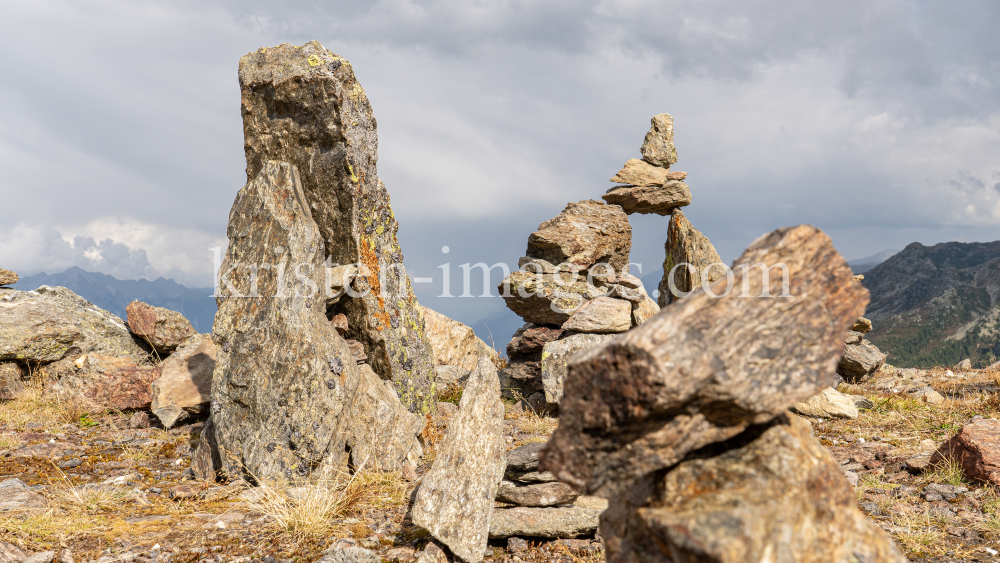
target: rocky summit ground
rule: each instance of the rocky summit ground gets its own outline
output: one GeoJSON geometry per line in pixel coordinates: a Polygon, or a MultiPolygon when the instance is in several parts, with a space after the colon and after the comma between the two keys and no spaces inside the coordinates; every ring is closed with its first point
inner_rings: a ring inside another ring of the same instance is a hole
{"type": "MultiPolygon", "coordinates": [[[[266,562],[317,561],[330,547],[352,544],[371,550],[387,561],[411,562],[430,540],[428,533],[412,525],[408,509],[419,480],[434,461],[434,446],[448,425],[444,413],[426,427],[424,439],[431,446],[415,475],[379,471],[377,467],[363,468],[354,475],[316,486],[263,486],[250,488],[240,483],[210,483],[194,480],[189,460],[203,425],[199,422],[170,430],[149,427],[150,416],[143,412],[84,413],[43,399],[40,392],[31,386],[16,400],[0,403],[0,482],[20,478],[33,492],[0,489],[0,539],[30,555],[50,551],[59,554],[67,550],[75,562],[87,561],[266,562]]],[[[511,553],[506,540],[491,542],[486,558],[496,561],[603,561],[601,542],[587,539],[546,541],[513,542],[511,553]]],[[[557,426],[556,419],[516,410],[508,404],[504,424],[505,440],[509,448],[545,440],[557,426]]],[[[448,398],[457,402],[461,392],[456,388],[448,398]]],[[[5,561],[4,546],[0,542],[0,562],[5,561]]]]}

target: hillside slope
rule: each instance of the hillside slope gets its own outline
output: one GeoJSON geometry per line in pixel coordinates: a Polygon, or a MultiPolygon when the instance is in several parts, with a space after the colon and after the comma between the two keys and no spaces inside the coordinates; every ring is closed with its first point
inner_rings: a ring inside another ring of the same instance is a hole
{"type": "Polygon", "coordinates": [[[975,366],[988,365],[1000,355],[1000,241],[988,243],[943,243],[928,247],[915,242],[883,263],[866,272],[863,284],[871,291],[871,302],[866,315],[874,321],[874,331],[869,334],[870,339],[886,353],[891,364],[904,367],[925,367],[935,365],[951,365],[969,357],[975,366]]]}
{"type": "Polygon", "coordinates": [[[99,307],[126,319],[125,307],[132,301],[137,300],[182,313],[200,333],[211,333],[217,308],[215,298],[210,297],[214,289],[189,288],[171,280],[160,278],[154,281],[141,280],[121,280],[105,274],[85,271],[76,266],[55,275],[43,273],[21,278],[13,287],[20,290],[29,291],[44,285],[66,287],[99,307]]]}

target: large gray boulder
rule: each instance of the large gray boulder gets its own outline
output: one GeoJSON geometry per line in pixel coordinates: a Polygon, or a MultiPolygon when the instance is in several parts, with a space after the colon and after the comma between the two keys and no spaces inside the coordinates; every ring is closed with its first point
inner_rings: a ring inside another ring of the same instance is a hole
{"type": "Polygon", "coordinates": [[[412,519],[415,524],[429,531],[433,537],[448,546],[454,554],[468,563],[477,563],[482,560],[489,536],[494,500],[506,466],[504,455],[503,427],[504,407],[501,401],[499,380],[496,368],[490,359],[484,356],[470,376],[463,393],[458,411],[449,421],[447,433],[439,446],[437,456],[430,470],[423,478],[412,509],[412,519]]]}
{"type": "Polygon", "coordinates": [[[351,265],[357,268],[351,281],[331,278],[319,288],[331,287],[329,303],[318,304],[332,315],[343,313],[349,321],[345,337],[362,343],[368,362],[380,378],[392,381],[404,404],[412,411],[429,411],[434,407],[434,365],[431,346],[424,333],[425,322],[403,265],[403,254],[396,236],[398,225],[390,205],[389,195],[377,172],[377,129],[374,113],[364,90],[356,78],[351,63],[314,41],[298,47],[287,44],[262,49],[241,58],[239,66],[248,183],[255,179],[269,161],[283,161],[296,166],[301,177],[303,200],[318,228],[317,253],[328,266],[351,265]]]}
{"type": "Polygon", "coordinates": [[[77,357],[82,354],[94,354],[119,357],[127,356],[139,365],[150,365],[148,354],[136,341],[120,318],[95,306],[66,288],[42,286],[33,291],[22,291],[0,287],[0,360],[17,360],[43,364],[57,361],[67,356],[77,357]]]}
{"type": "Polygon", "coordinates": [[[200,414],[207,411],[211,398],[212,379],[216,364],[216,347],[210,334],[192,336],[160,365],[161,374],[151,385],[151,409],[161,422],[168,429],[192,415],[200,414]]]}
{"type": "Polygon", "coordinates": [[[327,478],[351,466],[376,465],[386,470],[397,469],[410,452],[420,451],[416,436],[423,428],[423,417],[410,413],[370,369],[361,369],[326,314],[326,296],[321,290],[326,255],[324,239],[314,220],[294,165],[270,161],[251,182],[239,191],[230,214],[228,233],[230,241],[221,272],[243,271],[231,275],[219,303],[213,332],[218,354],[212,385],[212,422],[218,451],[210,457],[220,461],[222,473],[232,479],[250,475],[257,480],[327,478]],[[257,276],[248,275],[248,265],[275,264],[271,269],[258,268],[257,276]]]}
{"type": "MultiPolygon", "coordinates": [[[[668,238],[665,244],[665,260],[663,264],[664,273],[659,286],[658,306],[662,308],[688,292],[695,291],[702,287],[703,282],[711,283],[726,276],[720,257],[708,238],[692,226],[680,209],[673,211],[668,227],[668,238]],[[712,264],[720,264],[720,266],[709,268],[712,264]],[[671,280],[671,271],[674,272],[671,280]]],[[[742,290],[737,284],[736,289],[742,290]]]]}

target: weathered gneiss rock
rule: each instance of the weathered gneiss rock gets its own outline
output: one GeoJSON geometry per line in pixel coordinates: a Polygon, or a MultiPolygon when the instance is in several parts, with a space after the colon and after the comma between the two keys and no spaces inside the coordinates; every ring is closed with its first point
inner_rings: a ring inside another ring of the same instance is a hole
{"type": "Polygon", "coordinates": [[[542,325],[561,325],[585,302],[604,295],[605,291],[588,282],[587,277],[571,273],[546,274],[523,271],[516,271],[502,281],[498,288],[508,307],[527,322],[542,325]]]}
{"type": "Polygon", "coordinates": [[[597,297],[579,307],[562,326],[563,330],[585,333],[618,333],[627,331],[632,325],[632,305],[629,301],[608,297],[597,297]]]}
{"type": "Polygon", "coordinates": [[[24,390],[23,377],[26,375],[23,368],[17,362],[0,362],[0,400],[13,400],[24,390]]]}
{"type": "Polygon", "coordinates": [[[470,376],[463,393],[458,412],[450,419],[447,432],[439,447],[438,453],[430,471],[425,475],[418,491],[412,511],[413,522],[429,531],[432,536],[449,547],[453,553],[468,563],[477,563],[482,560],[491,527],[494,499],[506,466],[504,455],[503,428],[504,407],[501,401],[499,380],[496,368],[488,357],[481,357],[479,363],[470,376]]]}
{"type": "Polygon", "coordinates": [[[0,516],[5,517],[17,514],[29,514],[43,512],[48,509],[45,499],[19,479],[11,478],[0,482],[0,516]]]}
{"type": "Polygon", "coordinates": [[[579,497],[579,493],[563,483],[553,482],[529,483],[517,483],[505,480],[500,483],[496,499],[497,501],[521,506],[538,507],[547,507],[566,504],[570,504],[579,497]]]}
{"type": "MultiPolygon", "coordinates": [[[[710,268],[711,264],[721,264],[721,259],[708,238],[692,226],[680,210],[674,210],[668,226],[668,238],[665,245],[666,256],[663,266],[664,274],[659,286],[658,304],[662,308],[687,293],[701,288],[704,281],[711,283],[725,277],[725,269],[720,265],[710,268]]],[[[737,284],[734,291],[741,291],[741,287],[737,284]]]]}
{"type": "Polygon", "coordinates": [[[120,318],[95,306],[66,288],[44,286],[29,292],[0,288],[0,360],[17,360],[44,363],[54,362],[68,355],[75,356],[92,353],[109,356],[128,356],[140,365],[149,365],[148,355],[135,340],[120,318]]]}
{"type": "Polygon", "coordinates": [[[887,356],[868,340],[860,339],[858,342],[847,344],[838,365],[837,371],[845,380],[854,382],[859,381],[870,376],[879,370],[884,364],[887,356]]]}
{"type": "Polygon", "coordinates": [[[663,113],[655,116],[651,119],[651,126],[640,149],[644,160],[659,167],[668,168],[678,160],[673,135],[673,120],[670,114],[663,113]]]}
{"type": "Polygon", "coordinates": [[[492,356],[497,355],[495,351],[475,335],[473,329],[462,323],[425,307],[421,307],[425,321],[425,333],[434,353],[435,365],[440,366],[449,365],[456,366],[464,372],[468,372],[474,369],[482,355],[492,356]]]}
{"type": "Polygon", "coordinates": [[[609,341],[615,338],[616,334],[575,334],[544,345],[542,356],[541,367],[543,387],[547,403],[554,406],[559,404],[564,394],[564,382],[567,372],[567,362],[577,353],[609,341]]]}
{"type": "MultiPolygon", "coordinates": [[[[741,298],[736,290],[716,299],[700,290],[632,330],[577,356],[570,364],[560,408],[560,424],[543,455],[542,468],[581,491],[608,496],[627,487],[635,479],[677,463],[695,449],[734,437],[750,425],[766,422],[831,384],[842,345],[843,334],[867,304],[867,289],[849,281],[852,272],[826,235],[810,225],[780,229],[756,240],[734,264],[735,288],[746,282],[751,297],[763,294],[761,267],[741,268],[740,264],[786,265],[788,278],[772,274],[768,279],[770,295],[782,295],[783,281],[787,281],[789,298],[741,298]]],[[[712,288],[722,296],[726,280],[719,280],[712,288]]]]}
{"type": "Polygon", "coordinates": [[[44,393],[65,403],[77,404],[94,409],[115,409],[120,410],[149,408],[151,403],[151,383],[160,376],[160,368],[151,366],[138,366],[131,357],[117,357],[89,354],[80,357],[71,362],[67,359],[55,364],[48,369],[50,376],[58,379],[46,388],[44,393]]]}
{"type": "Polygon", "coordinates": [[[530,258],[540,259],[555,265],[566,264],[585,269],[597,264],[609,264],[617,274],[626,271],[631,247],[631,229],[626,215],[620,207],[593,200],[569,203],[560,215],[541,224],[538,230],[530,235],[526,255],[530,258]]]}
{"type": "Polygon", "coordinates": [[[650,164],[644,160],[636,159],[630,159],[624,166],[610,181],[637,187],[645,187],[662,186],[665,182],[683,180],[688,175],[684,172],[671,172],[666,168],[650,164]]]}
{"type": "Polygon", "coordinates": [[[163,308],[154,306],[138,301],[132,301],[126,308],[128,319],[128,326],[132,333],[146,341],[157,353],[164,356],[172,353],[182,344],[197,333],[189,321],[180,313],[163,308]]]}
{"type": "Polygon", "coordinates": [[[12,285],[18,282],[19,276],[15,272],[4,269],[0,269],[0,286],[12,285]]]}
{"type": "Polygon", "coordinates": [[[636,187],[630,186],[613,188],[601,197],[608,203],[620,206],[626,214],[654,214],[662,216],[670,215],[677,208],[689,205],[692,199],[689,187],[684,182],[677,180],[669,180],[661,185],[648,187],[636,187]]]}
{"type": "Polygon", "coordinates": [[[573,538],[593,535],[597,530],[601,513],[600,510],[572,506],[570,507],[551,507],[547,508],[529,507],[497,508],[493,512],[489,533],[490,539],[503,539],[516,536],[550,538],[573,538]]]}
{"type": "Polygon", "coordinates": [[[211,399],[212,378],[216,363],[216,347],[212,340],[212,336],[207,334],[191,337],[160,365],[161,375],[152,383],[151,390],[152,396],[151,409],[161,422],[168,429],[189,416],[206,412],[211,399]]]}
{"type": "Polygon", "coordinates": [[[545,446],[545,442],[532,442],[511,450],[506,454],[506,466],[508,474],[511,472],[522,472],[533,471],[538,468],[539,460],[539,455],[545,446]]]}
{"type": "Polygon", "coordinates": [[[872,331],[873,328],[872,321],[864,317],[859,317],[851,327],[851,331],[859,332],[860,333],[865,334],[872,331]]]}
{"type": "MultiPolygon", "coordinates": [[[[369,363],[380,378],[392,380],[404,404],[412,410],[428,410],[434,406],[432,349],[424,333],[424,320],[403,265],[403,258],[396,234],[399,227],[390,206],[389,195],[377,172],[377,125],[366,93],[355,77],[351,64],[314,41],[298,47],[287,44],[261,49],[242,58],[239,65],[248,183],[254,179],[270,160],[286,162],[298,167],[306,205],[319,229],[321,240],[314,241],[327,265],[357,265],[359,272],[352,282],[355,297],[349,292],[332,305],[334,314],[343,312],[350,322],[347,337],[363,343],[369,363]]],[[[281,257],[271,255],[271,263],[281,257]]]]}
{"type": "Polygon", "coordinates": [[[796,412],[806,416],[824,418],[841,418],[854,419],[859,416],[858,410],[852,398],[832,388],[827,387],[806,401],[797,404],[793,407],[796,412]]]}
{"type": "Polygon", "coordinates": [[[656,301],[655,301],[647,295],[643,302],[633,305],[632,310],[632,316],[633,326],[638,326],[645,322],[654,315],[660,311],[660,308],[656,301]]]}
{"type": "Polygon", "coordinates": [[[350,463],[355,467],[377,462],[382,469],[396,470],[409,453],[419,451],[416,435],[423,429],[423,418],[410,413],[372,371],[356,364],[347,345],[326,316],[326,294],[317,290],[318,282],[305,274],[311,273],[322,279],[326,251],[322,235],[314,222],[295,167],[287,163],[268,162],[253,181],[239,191],[230,214],[228,233],[230,242],[222,267],[232,287],[220,297],[214,328],[217,362],[212,385],[212,421],[222,473],[232,478],[248,476],[261,480],[316,477],[327,478],[350,463]],[[270,269],[259,268],[253,277],[247,265],[280,264],[270,269]],[[285,275],[285,271],[298,271],[300,276],[285,275]]]}
{"type": "Polygon", "coordinates": [[[1000,421],[993,419],[981,419],[965,424],[959,432],[939,447],[930,458],[930,465],[934,466],[948,459],[956,460],[961,466],[965,477],[976,482],[1000,486],[1000,421]]]}
{"type": "Polygon", "coordinates": [[[907,562],[887,534],[858,510],[856,497],[835,460],[812,435],[810,424],[791,414],[788,420],[779,421],[745,445],[734,439],[721,454],[708,458],[685,461],[649,486],[645,506],[634,511],[624,528],[610,532],[607,522],[616,518],[614,502],[601,521],[610,561],[709,561],[723,563],[740,563],[748,561],[777,561],[854,563],[860,561],[907,562]]]}

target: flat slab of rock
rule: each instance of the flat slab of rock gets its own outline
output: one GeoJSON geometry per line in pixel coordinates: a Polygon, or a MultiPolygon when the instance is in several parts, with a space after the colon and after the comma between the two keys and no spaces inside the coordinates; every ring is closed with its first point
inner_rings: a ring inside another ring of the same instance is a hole
{"type": "Polygon", "coordinates": [[[970,480],[977,482],[1000,486],[1000,421],[993,419],[981,419],[965,424],[957,434],[940,446],[930,459],[930,465],[934,466],[947,459],[954,459],[961,465],[964,475],[970,480]]]}
{"type": "Polygon", "coordinates": [[[572,506],[542,508],[528,507],[498,508],[494,510],[489,535],[491,539],[503,539],[516,536],[550,538],[575,538],[594,535],[599,525],[601,510],[572,506]]]}
{"type": "Polygon", "coordinates": [[[626,214],[618,207],[593,199],[569,203],[559,216],[539,224],[539,229],[528,237],[527,257],[541,259],[555,265],[565,264],[585,269],[600,263],[609,264],[617,274],[627,270],[631,241],[631,228],[626,214]]]}
{"type": "Polygon", "coordinates": [[[249,474],[260,480],[327,479],[350,463],[355,467],[377,462],[383,470],[397,470],[409,454],[421,451],[415,436],[423,429],[423,417],[411,413],[367,366],[358,366],[344,340],[326,316],[326,296],[321,290],[326,258],[324,240],[312,216],[295,167],[285,162],[269,162],[255,179],[240,190],[231,210],[228,231],[230,241],[221,271],[233,272],[234,265],[278,263],[295,264],[302,276],[288,279],[281,268],[258,269],[258,276],[230,274],[215,319],[213,338],[218,346],[212,385],[212,420],[217,451],[202,443],[212,455],[198,454],[206,466],[220,461],[222,473],[232,479],[249,474]]]}
{"type": "MultiPolygon", "coordinates": [[[[691,224],[679,209],[672,214],[668,227],[668,236],[665,246],[665,260],[663,264],[664,275],[659,285],[658,303],[661,308],[690,292],[700,289],[705,281],[710,283],[725,277],[725,270],[720,266],[709,268],[712,264],[721,264],[721,259],[708,238],[695,228],[691,224]]],[[[739,291],[741,287],[737,285],[735,290],[739,291]]]]}
{"type": "MultiPolygon", "coordinates": [[[[745,280],[749,296],[762,295],[764,278],[760,267],[742,268],[740,264],[786,265],[788,273],[788,298],[743,298],[737,290],[723,296],[726,280],[718,280],[713,287],[718,299],[701,290],[674,304],[640,326],[575,356],[569,364],[560,407],[560,424],[550,440],[539,467],[581,491],[608,498],[637,478],[678,463],[690,451],[737,436],[751,424],[764,423],[831,384],[842,349],[843,335],[868,303],[867,289],[851,281],[852,272],[825,234],[811,226],[782,228],[756,240],[733,265],[735,287],[740,289],[745,280]]],[[[782,275],[770,275],[767,282],[771,296],[784,294],[782,275]]]]}
{"type": "Polygon", "coordinates": [[[684,554],[685,560],[730,563],[776,560],[799,561],[819,560],[835,562],[870,561],[905,563],[906,559],[883,530],[858,509],[855,493],[845,480],[839,465],[813,435],[809,424],[791,414],[790,420],[770,426],[746,446],[733,448],[714,457],[683,462],[664,476],[646,507],[633,511],[612,504],[600,526],[607,545],[608,560],[638,561],[675,560],[676,554],[684,554]],[[617,510],[630,515],[613,514],[617,510]]]}
{"type": "Polygon", "coordinates": [[[564,383],[568,370],[568,363],[575,354],[612,340],[619,335],[613,334],[575,334],[568,337],[546,344],[543,349],[541,366],[542,372],[542,381],[547,404],[558,405],[563,397],[564,393],[564,383]]]}
{"type": "Polygon", "coordinates": [[[435,366],[451,365],[456,366],[465,373],[475,369],[480,357],[484,355],[491,356],[496,355],[496,351],[476,336],[472,328],[426,307],[422,307],[423,314],[425,321],[425,333],[434,353],[435,366]]]}
{"type": "Polygon", "coordinates": [[[837,418],[854,419],[859,416],[858,410],[851,396],[841,393],[833,388],[827,387],[803,403],[797,403],[793,408],[798,413],[806,416],[822,418],[837,418]]]}
{"type": "Polygon", "coordinates": [[[429,531],[433,537],[448,546],[454,554],[469,563],[477,563],[482,560],[491,528],[494,499],[506,466],[504,453],[503,430],[504,407],[501,401],[499,377],[496,369],[490,358],[482,357],[466,384],[457,413],[450,418],[447,432],[439,447],[438,453],[430,470],[424,477],[412,509],[412,519],[415,524],[429,531]]]}
{"type": "Polygon", "coordinates": [[[505,480],[500,483],[496,499],[500,502],[529,507],[549,507],[559,505],[571,504],[581,495],[569,486],[558,482],[552,482],[524,484],[505,480]]]}
{"type": "Polygon", "coordinates": [[[569,319],[570,315],[586,302],[604,295],[604,291],[589,283],[586,276],[575,275],[571,273],[559,274],[543,274],[518,270],[512,273],[499,284],[498,288],[508,308],[527,322],[539,325],[553,325],[560,326],[569,319]]]}
{"type": "Polygon", "coordinates": [[[126,308],[128,320],[128,326],[132,333],[146,341],[160,355],[169,355],[188,339],[197,334],[190,322],[180,313],[165,308],[157,307],[138,301],[133,301],[126,308]]]}
{"type": "MultiPolygon", "coordinates": [[[[376,120],[366,92],[357,79],[350,62],[313,41],[300,46],[287,44],[260,49],[241,58],[239,68],[248,184],[272,161],[284,161],[297,167],[301,179],[303,198],[320,233],[318,249],[325,267],[354,266],[359,272],[350,283],[354,291],[339,298],[332,313],[345,315],[350,323],[344,337],[362,342],[370,364],[381,379],[392,380],[402,401],[412,411],[430,412],[435,404],[432,348],[424,333],[425,323],[404,266],[402,250],[397,237],[398,224],[390,204],[389,194],[377,171],[378,136],[376,120]]],[[[318,285],[320,289],[330,287],[332,300],[334,286],[344,281],[333,278],[318,285]]]]}
{"type": "Polygon", "coordinates": [[[15,478],[0,481],[0,515],[5,517],[20,514],[33,514],[43,512],[49,508],[44,498],[35,492],[22,481],[15,478]]]}
{"type": "Polygon", "coordinates": [[[662,185],[641,187],[621,187],[610,190],[602,197],[607,203],[620,206],[626,214],[654,214],[662,216],[670,215],[674,210],[690,204],[692,200],[690,190],[686,183],[678,180],[667,180],[662,185]]]}
{"type": "Polygon", "coordinates": [[[58,374],[58,381],[45,388],[45,395],[67,403],[73,403],[96,409],[148,409],[152,400],[151,385],[161,374],[160,368],[146,365],[139,365],[130,357],[115,357],[89,354],[76,359],[72,364],[66,361],[60,362],[58,368],[51,368],[51,372],[58,374]]]}
{"type": "Polygon", "coordinates": [[[632,325],[632,303],[626,300],[609,297],[599,297],[581,305],[562,326],[563,330],[585,333],[599,333],[604,334],[626,332],[632,325]]]}
{"type": "Polygon", "coordinates": [[[538,468],[539,459],[539,455],[545,446],[545,442],[532,442],[513,449],[506,453],[506,468],[508,472],[515,471],[522,472],[533,471],[538,468]]]}
{"type": "Polygon", "coordinates": [[[211,398],[212,379],[216,364],[216,347],[210,334],[192,336],[160,365],[160,377],[151,383],[151,409],[165,427],[169,429],[190,416],[207,411],[211,398]]]}
{"type": "Polygon", "coordinates": [[[15,272],[8,270],[0,268],[0,286],[12,285],[18,282],[19,276],[15,272]]]}
{"type": "Polygon", "coordinates": [[[846,345],[841,359],[838,365],[837,371],[846,381],[857,382],[869,377],[879,370],[884,364],[887,356],[869,341],[861,339],[858,343],[846,345]]]}
{"type": "Polygon", "coordinates": [[[666,168],[677,162],[678,158],[674,142],[673,131],[673,120],[670,114],[663,113],[655,116],[651,119],[651,126],[640,149],[644,160],[654,165],[666,168]]]}
{"type": "Polygon", "coordinates": [[[666,182],[671,174],[669,169],[654,165],[640,159],[630,159],[618,173],[609,180],[612,182],[638,187],[654,187],[661,186],[666,182]]]}
{"type": "Polygon", "coordinates": [[[0,287],[0,360],[16,360],[46,363],[60,360],[73,348],[75,354],[88,353],[119,357],[128,356],[140,365],[150,365],[148,354],[137,343],[120,318],[95,306],[66,288],[44,286],[28,292],[0,287]]]}

